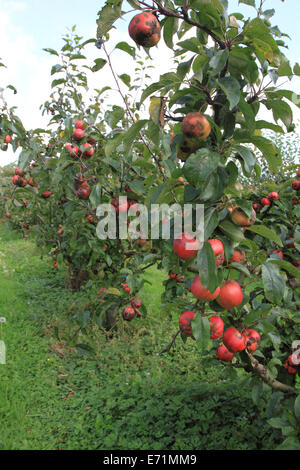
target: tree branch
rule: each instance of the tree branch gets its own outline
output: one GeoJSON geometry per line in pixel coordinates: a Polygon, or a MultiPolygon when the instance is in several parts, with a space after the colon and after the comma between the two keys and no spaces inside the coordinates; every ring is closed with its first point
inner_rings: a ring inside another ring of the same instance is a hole
{"type": "Polygon", "coordinates": [[[277,380],[270,377],[265,367],[261,364],[252,355],[248,354],[248,355],[250,359],[253,370],[259,377],[273,389],[277,391],[280,391],[289,394],[294,394],[296,393],[294,388],[285,384],[282,383],[277,380]]]}
{"type": "MultiPolygon", "coordinates": [[[[166,8],[161,5],[158,0],[153,0],[154,4],[157,6],[157,10],[164,16],[172,17],[180,19],[200,29],[211,37],[218,44],[221,49],[226,49],[226,43],[222,40],[214,33],[206,27],[195,21],[190,18],[188,14],[188,1],[185,1],[185,5],[182,8],[182,15],[166,8]]],[[[151,10],[151,6],[150,6],[143,1],[138,2],[151,10]]]]}

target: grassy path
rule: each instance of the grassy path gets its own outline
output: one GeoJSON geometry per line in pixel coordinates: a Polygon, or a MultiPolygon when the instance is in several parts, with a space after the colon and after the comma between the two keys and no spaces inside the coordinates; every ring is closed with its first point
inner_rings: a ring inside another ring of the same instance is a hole
{"type": "Polygon", "coordinates": [[[147,286],[142,294],[151,311],[151,319],[130,325],[127,330],[107,342],[102,334],[97,333],[97,353],[93,356],[77,355],[53,334],[53,325],[65,323],[69,303],[74,300],[74,295],[64,289],[63,273],[53,272],[46,259],[42,260],[33,242],[21,238],[1,225],[0,230],[0,315],[8,320],[2,327],[2,336],[7,346],[7,364],[0,366],[0,449],[119,449],[123,450],[138,449],[176,450],[187,449],[250,449],[274,447],[274,437],[251,400],[247,376],[233,384],[223,381],[222,367],[213,364],[205,369],[194,342],[180,343],[171,355],[159,356],[157,352],[164,348],[177,325],[178,319],[174,319],[170,330],[170,319],[161,317],[159,288],[164,275],[157,271],[147,276],[155,278],[156,284],[147,286]]]}

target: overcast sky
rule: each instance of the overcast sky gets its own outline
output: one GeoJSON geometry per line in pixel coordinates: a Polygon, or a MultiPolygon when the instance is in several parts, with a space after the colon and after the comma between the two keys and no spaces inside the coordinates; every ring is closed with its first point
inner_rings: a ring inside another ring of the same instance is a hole
{"type": "MultiPolygon", "coordinates": [[[[11,84],[17,88],[18,95],[7,93],[8,104],[18,106],[18,113],[27,128],[41,127],[43,123],[38,107],[49,97],[51,79],[50,74],[51,67],[55,62],[55,58],[42,51],[45,47],[59,49],[62,45],[61,37],[67,32],[67,28],[77,25],[77,32],[86,39],[95,37],[97,12],[104,6],[104,0],[89,0],[84,2],[80,0],[0,0],[0,57],[8,69],[0,68],[1,77],[0,82],[1,87],[11,84]]],[[[299,22],[300,4],[299,0],[266,0],[265,9],[276,8],[276,15],[272,20],[272,24],[277,24],[282,31],[290,34],[289,49],[285,52],[292,63],[300,61],[299,47],[300,41],[300,33],[299,22]]],[[[160,74],[170,70],[171,64],[171,51],[160,42],[159,48],[152,48],[153,64],[155,68],[153,74],[153,81],[157,80],[160,74]]],[[[128,35],[127,30],[132,13],[118,22],[118,29],[110,34],[114,43],[125,40],[134,45],[128,35]]],[[[134,63],[127,54],[122,54],[114,58],[119,74],[128,72],[128,67],[134,70],[134,63]]],[[[103,69],[93,76],[91,85],[100,88],[112,82],[108,70],[103,69]]],[[[243,5],[238,6],[238,0],[229,0],[230,12],[241,11],[247,16],[253,14],[253,8],[243,5]]],[[[0,151],[0,166],[16,159],[13,153],[0,151]]],[[[101,56],[101,52],[92,45],[86,50],[92,64],[94,58],[101,56]]],[[[300,94],[300,79],[296,78],[288,87],[300,94]]]]}

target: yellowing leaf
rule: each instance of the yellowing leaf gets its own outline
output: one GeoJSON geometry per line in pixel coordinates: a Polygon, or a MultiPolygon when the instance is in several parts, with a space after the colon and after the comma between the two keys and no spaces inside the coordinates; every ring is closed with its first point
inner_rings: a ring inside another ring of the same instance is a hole
{"type": "Polygon", "coordinates": [[[167,102],[166,98],[160,97],[151,97],[150,100],[149,112],[151,120],[157,125],[164,127],[164,111],[166,100],[167,102]]]}

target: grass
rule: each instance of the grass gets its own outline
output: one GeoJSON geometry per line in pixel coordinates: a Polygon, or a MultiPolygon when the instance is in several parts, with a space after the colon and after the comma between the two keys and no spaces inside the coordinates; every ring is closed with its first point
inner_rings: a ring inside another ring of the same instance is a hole
{"type": "Polygon", "coordinates": [[[170,318],[160,311],[161,284],[166,275],[155,268],[145,275],[152,285],[146,284],[141,293],[150,313],[147,319],[125,324],[122,330],[109,340],[98,330],[94,332],[96,351],[91,355],[77,352],[63,340],[69,321],[69,305],[82,297],[82,293],[73,294],[64,288],[64,274],[53,270],[46,259],[41,259],[33,242],[20,237],[2,226],[0,230],[0,316],[6,317],[7,323],[2,326],[1,336],[7,346],[7,364],[0,366],[0,449],[92,449],[111,450],[152,449],[156,450],[237,449],[274,449],[276,436],[267,424],[264,414],[252,403],[248,377],[243,374],[233,382],[226,380],[225,369],[215,361],[208,365],[192,341],[178,342],[177,347],[168,355],[159,356],[158,352],[165,348],[179,321],[170,314],[170,318]]]}

